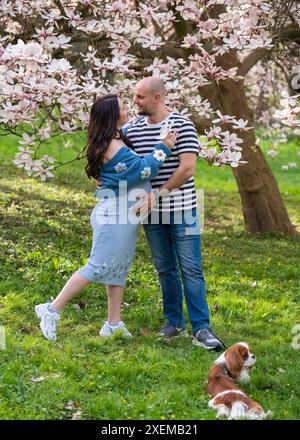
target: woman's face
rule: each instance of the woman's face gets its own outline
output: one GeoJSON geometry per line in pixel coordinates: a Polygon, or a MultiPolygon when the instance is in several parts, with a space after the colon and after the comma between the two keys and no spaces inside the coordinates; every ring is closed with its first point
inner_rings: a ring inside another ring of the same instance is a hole
{"type": "Polygon", "coordinates": [[[127,123],[129,119],[128,108],[127,104],[125,103],[120,99],[118,99],[119,105],[119,107],[120,117],[118,122],[118,126],[122,127],[123,126],[127,123]]]}

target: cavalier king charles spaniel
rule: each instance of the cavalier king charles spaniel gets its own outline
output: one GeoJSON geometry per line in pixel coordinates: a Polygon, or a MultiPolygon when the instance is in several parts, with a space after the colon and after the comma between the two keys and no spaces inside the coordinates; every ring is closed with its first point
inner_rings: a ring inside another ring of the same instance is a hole
{"type": "Polygon", "coordinates": [[[250,398],[243,392],[239,389],[235,382],[238,380],[244,382],[250,381],[249,371],[256,361],[255,356],[250,352],[248,344],[244,342],[239,342],[227,349],[215,362],[209,372],[208,383],[205,392],[213,398],[209,401],[209,406],[217,411],[217,418],[225,417],[232,419],[263,419],[271,413],[265,413],[262,407],[255,401],[250,398]]]}

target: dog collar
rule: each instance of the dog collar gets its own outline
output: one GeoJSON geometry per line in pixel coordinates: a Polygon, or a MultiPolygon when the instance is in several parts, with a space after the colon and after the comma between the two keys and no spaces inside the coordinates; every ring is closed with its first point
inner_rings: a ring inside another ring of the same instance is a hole
{"type": "Polygon", "coordinates": [[[225,364],[221,363],[222,364],[219,364],[222,368],[225,375],[229,377],[231,379],[233,379],[233,377],[225,364]]]}

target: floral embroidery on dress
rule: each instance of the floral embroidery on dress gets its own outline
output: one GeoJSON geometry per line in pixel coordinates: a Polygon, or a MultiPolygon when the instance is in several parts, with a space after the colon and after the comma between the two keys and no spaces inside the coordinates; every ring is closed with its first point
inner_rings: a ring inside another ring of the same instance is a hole
{"type": "Polygon", "coordinates": [[[122,163],[120,162],[114,167],[116,172],[119,173],[120,173],[126,170],[127,168],[127,167],[126,163],[122,163]]]}
{"type": "Polygon", "coordinates": [[[155,150],[153,154],[154,158],[158,161],[164,161],[166,157],[166,155],[163,150],[155,150]]]}
{"type": "Polygon", "coordinates": [[[122,255],[122,260],[115,261],[117,260],[114,256],[109,263],[105,262],[98,266],[94,273],[95,279],[103,278],[104,277],[110,279],[118,279],[126,277],[131,265],[132,261],[131,255],[127,254],[124,258],[122,255]]]}
{"type": "Polygon", "coordinates": [[[141,173],[141,179],[145,179],[149,177],[151,174],[151,168],[149,167],[144,167],[144,168],[141,173]]]}

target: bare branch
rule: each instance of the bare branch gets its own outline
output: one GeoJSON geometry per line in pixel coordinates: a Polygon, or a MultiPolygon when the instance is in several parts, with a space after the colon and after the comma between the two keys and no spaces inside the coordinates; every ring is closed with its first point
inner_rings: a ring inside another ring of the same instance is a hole
{"type": "Polygon", "coordinates": [[[245,76],[253,66],[257,64],[261,59],[263,59],[270,50],[266,48],[259,48],[261,49],[256,49],[252,51],[249,55],[245,57],[240,66],[238,70],[238,75],[245,76]]]}

